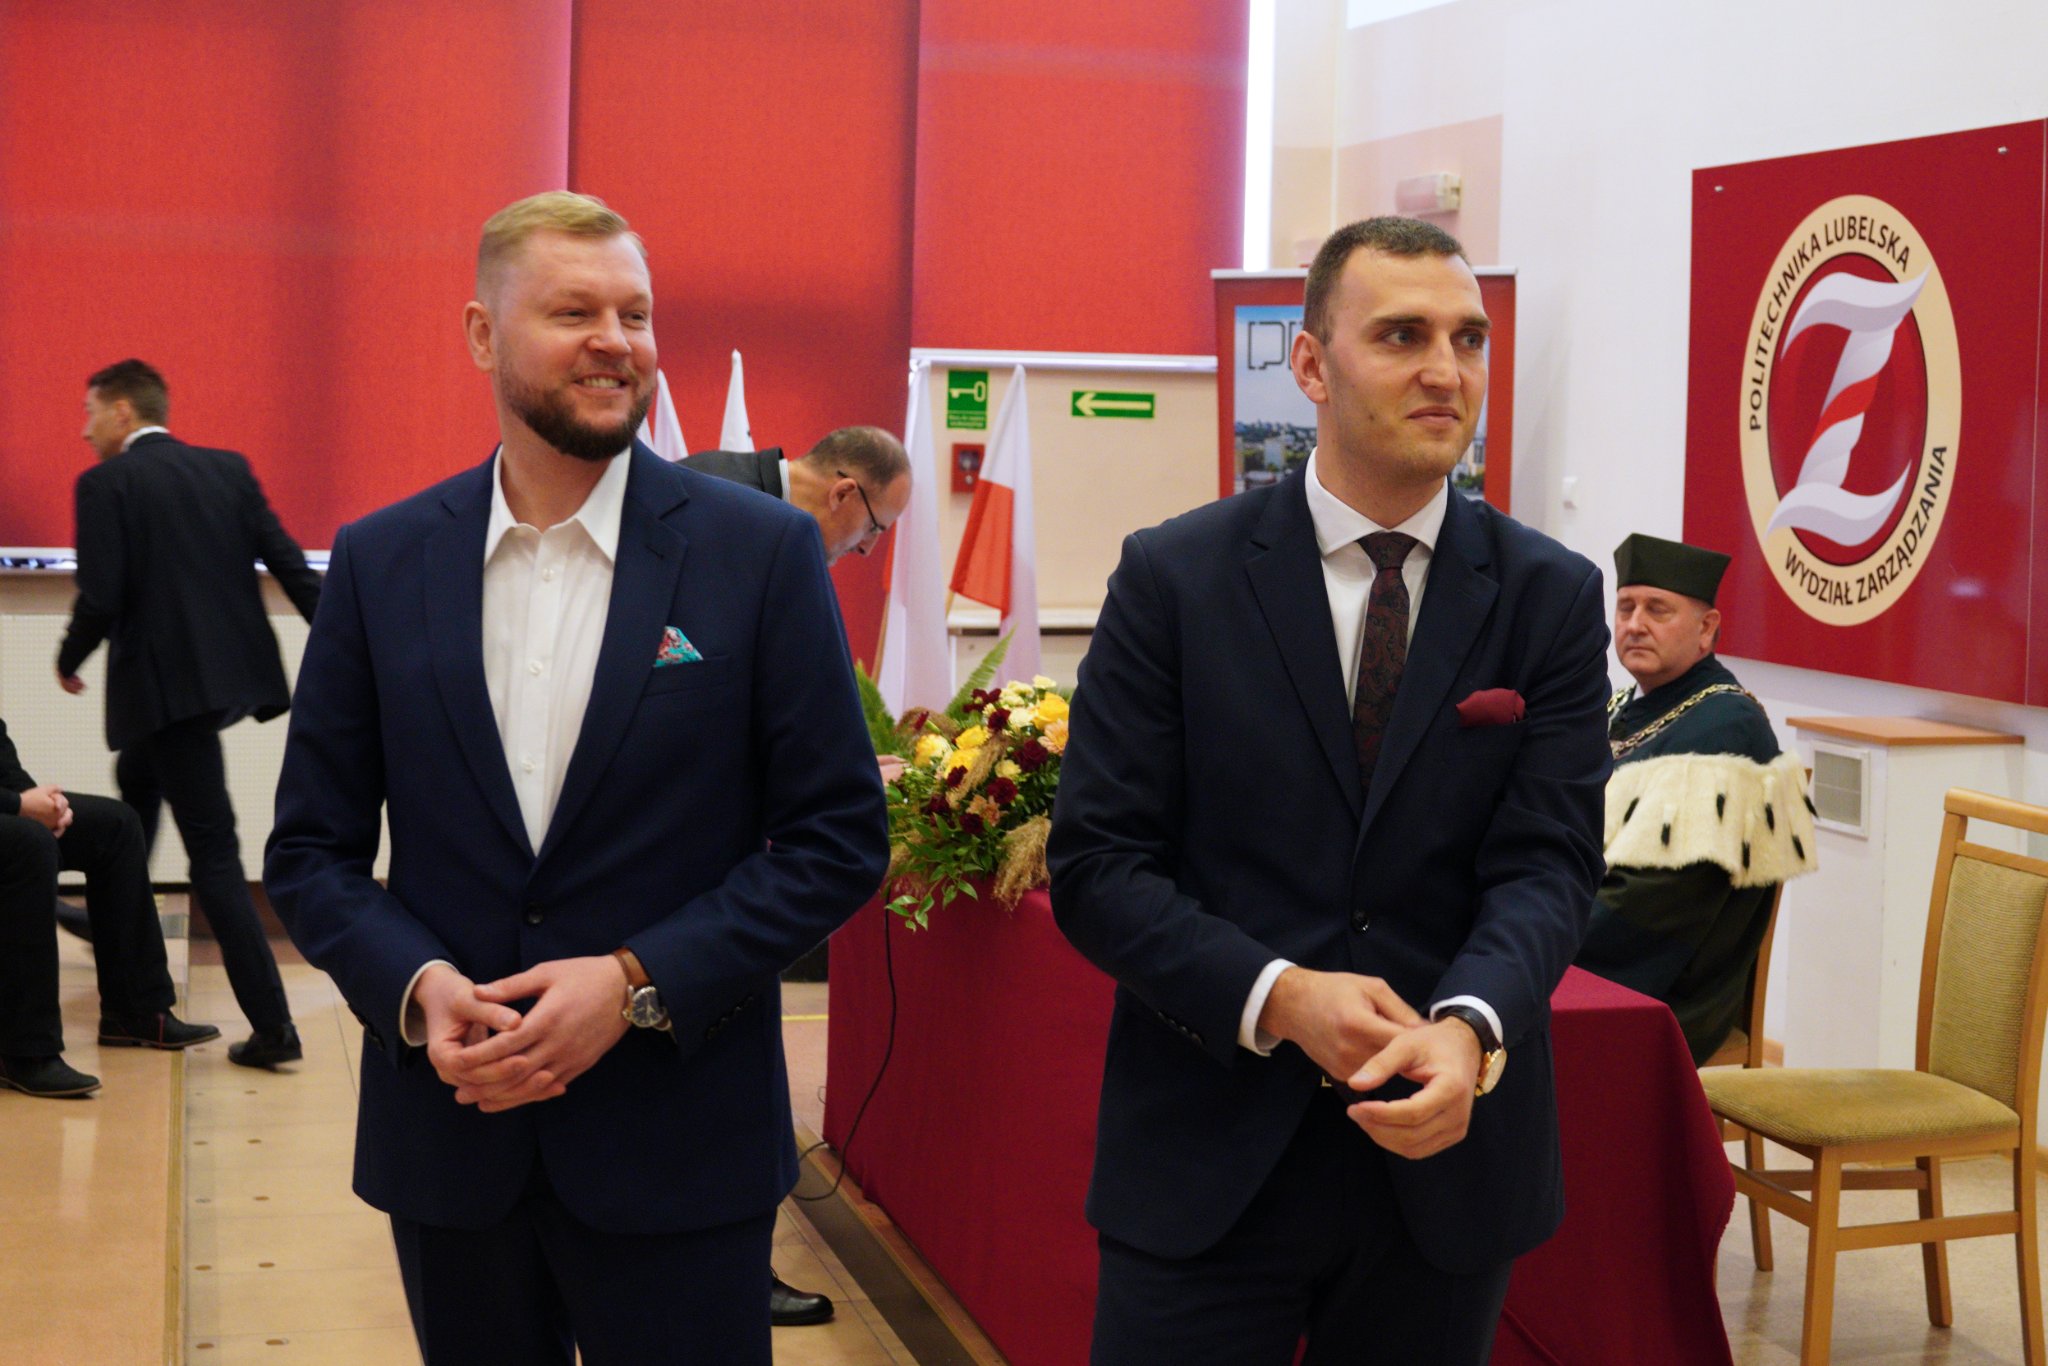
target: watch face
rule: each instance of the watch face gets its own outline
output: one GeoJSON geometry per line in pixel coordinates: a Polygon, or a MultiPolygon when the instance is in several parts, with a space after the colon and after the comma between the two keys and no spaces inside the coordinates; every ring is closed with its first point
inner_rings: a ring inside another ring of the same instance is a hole
{"type": "Polygon", "coordinates": [[[660,1003],[657,990],[649,985],[633,992],[628,1013],[629,1022],[637,1027],[645,1028],[658,1027],[666,1021],[667,1013],[660,1003]]]}
{"type": "Polygon", "coordinates": [[[1506,1049],[1496,1049],[1483,1056],[1477,1090],[1478,1094],[1485,1095],[1495,1088],[1504,1072],[1507,1059],[1506,1049]]]}

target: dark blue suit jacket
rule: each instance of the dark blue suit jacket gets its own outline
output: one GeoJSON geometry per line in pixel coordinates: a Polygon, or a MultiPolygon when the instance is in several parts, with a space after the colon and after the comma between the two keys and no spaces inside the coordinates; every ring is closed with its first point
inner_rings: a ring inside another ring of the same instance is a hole
{"type": "Polygon", "coordinates": [[[587,712],[543,846],[530,850],[486,688],[481,649],[482,553],[492,494],[489,462],[342,529],[300,673],[265,874],[271,898],[306,958],[331,976],[367,1028],[354,1186],[370,1204],[429,1224],[484,1229],[506,1216],[539,1160],[565,1206],[605,1231],[660,1232],[712,1226],[771,1211],[796,1178],[783,1059],[777,973],[848,917],[878,886],[888,858],[884,807],[817,529],[809,516],[746,489],[669,466],[637,443],[632,451],[609,611],[587,712]],[[491,1116],[457,1104],[424,1057],[395,1036],[402,994],[421,963],[441,957],[483,982],[550,960],[623,947],[635,950],[673,1016],[673,1034],[635,1029],[559,1098],[491,1116]],[[704,656],[702,662],[652,668],[666,627],[677,626],[704,656]],[[388,808],[391,849],[388,890],[371,878],[380,808],[388,808]]]}
{"type": "Polygon", "coordinates": [[[1576,950],[1600,875],[1607,681],[1600,575],[1586,559],[1453,491],[1371,790],[1361,791],[1339,656],[1301,474],[1128,537],[1080,675],[1049,852],[1054,910],[1071,941],[1119,982],[1106,1063],[1089,1218],[1114,1238],[1160,1256],[1190,1257],[1220,1240],[1276,1165],[1319,1086],[1319,1070],[1291,1043],[1262,1059],[1237,1044],[1238,1020],[1254,981],[1269,960],[1381,976],[1418,1010],[1451,995],[1478,995],[1501,1016],[1511,1059],[1499,1089],[1477,1102],[1467,1139],[1423,1162],[1385,1156],[1412,1235],[1433,1264],[1463,1272],[1516,1255],[1548,1237],[1563,1213],[1547,1021],[1549,996],[1576,950]],[[1519,725],[1461,729],[1455,704],[1490,687],[1519,690],[1528,710],[1519,725]]]}

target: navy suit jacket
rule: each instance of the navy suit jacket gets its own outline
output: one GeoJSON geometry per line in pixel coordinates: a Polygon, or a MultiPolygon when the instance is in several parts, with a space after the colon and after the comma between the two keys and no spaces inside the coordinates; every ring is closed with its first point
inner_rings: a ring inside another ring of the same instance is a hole
{"type": "Polygon", "coordinates": [[[483,544],[492,499],[489,462],[341,530],[301,669],[265,870],[269,895],[306,958],[331,976],[366,1028],[354,1187],[372,1205],[433,1225],[487,1229],[509,1213],[539,1160],[565,1206],[601,1231],[666,1232],[713,1226],[769,1212],[795,1181],[777,973],[847,918],[878,886],[888,858],[884,807],[818,532],[808,515],[718,480],[675,468],[634,444],[609,608],[587,713],[542,847],[529,848],[486,686],[481,647],[483,544]],[[673,1032],[633,1029],[562,1097],[491,1116],[458,1104],[423,1056],[395,1034],[403,992],[421,964],[441,957],[483,982],[547,961],[623,947],[637,953],[673,1018],[673,1032]],[[666,626],[682,630],[703,661],[653,668],[666,626]],[[389,813],[389,888],[371,878],[382,809],[389,813]]]}
{"type": "MultiPolygon", "coordinates": [[[[1320,1085],[1319,1069],[1292,1043],[1263,1059],[1237,1044],[1238,1020],[1257,976],[1277,956],[1308,968],[1379,975],[1418,1010],[1452,995],[1478,995],[1500,1015],[1511,1057],[1501,1086],[1476,1103],[1467,1139],[1422,1162],[1384,1155],[1411,1235],[1430,1262],[1467,1272],[1521,1253],[1549,1236],[1563,1214],[1548,1027],[1548,997],[1575,953],[1600,875],[1607,681],[1600,575],[1586,559],[1453,490],[1372,787],[1361,791],[1344,683],[1302,474],[1127,537],[1079,679],[1049,852],[1054,912],[1072,942],[1119,982],[1106,1061],[1089,1219],[1114,1238],[1159,1256],[1192,1257],[1222,1238],[1278,1162],[1320,1085]],[[1461,729],[1455,704],[1491,687],[1519,690],[1527,710],[1521,724],[1461,729]]],[[[1399,1079],[1383,1096],[1412,1093],[1399,1079]]]]}

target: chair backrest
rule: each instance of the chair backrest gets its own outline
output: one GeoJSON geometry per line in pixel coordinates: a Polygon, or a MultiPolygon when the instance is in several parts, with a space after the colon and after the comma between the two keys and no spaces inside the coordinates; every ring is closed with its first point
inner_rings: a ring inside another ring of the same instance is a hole
{"type": "Polygon", "coordinates": [[[1764,1012],[1775,926],[1783,898],[1784,884],[1780,883],[1773,890],[1763,935],[1759,943],[1745,1007],[1744,1027],[1747,1033],[1746,1056],[1742,1064],[1747,1067],[1760,1067],[1764,1065],[1764,1012]]]}
{"type": "Polygon", "coordinates": [[[1970,820],[2048,835],[2048,809],[1955,788],[1945,799],[1945,822],[1934,876],[1923,961],[1917,1066],[1973,1088],[2016,1110],[2030,1143],[2039,1082],[2048,948],[2048,861],[1992,848],[1965,839],[1970,820]]]}

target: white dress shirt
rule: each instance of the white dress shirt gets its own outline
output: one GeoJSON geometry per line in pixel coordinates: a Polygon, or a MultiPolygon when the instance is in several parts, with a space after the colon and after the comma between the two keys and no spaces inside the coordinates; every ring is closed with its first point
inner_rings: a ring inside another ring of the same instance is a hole
{"type": "Polygon", "coordinates": [[[158,433],[169,434],[165,426],[158,424],[149,424],[138,427],[123,439],[121,449],[124,453],[139,439],[146,435],[158,433]]]}
{"type": "MultiPolygon", "coordinates": [[[[1355,695],[1359,646],[1376,567],[1359,542],[1366,535],[1392,529],[1416,540],[1403,563],[1402,575],[1409,599],[1407,638],[1411,642],[1420,614],[1432,558],[1448,507],[1449,486],[1446,481],[1423,508],[1396,527],[1384,528],[1339,499],[1322,484],[1313,450],[1304,475],[1307,502],[1316,535],[1348,705],[1355,695]]],[[[1241,1014],[1238,1040],[1242,1046],[1264,1056],[1280,1041],[1256,1026],[1274,982],[1292,962],[1275,958],[1257,977],[1241,1014]]],[[[1496,1039],[1503,1037],[1498,1018],[1488,1004],[1474,997],[1454,997],[1432,1004],[1432,1019],[1452,1005],[1472,1005],[1492,1023],[1496,1039]]]]}
{"type": "MultiPolygon", "coordinates": [[[[502,450],[492,464],[492,501],[482,561],[482,653],[487,689],[529,843],[536,853],[544,840],[587,709],[608,612],[629,461],[614,457],[575,515],[545,531],[515,519],[504,496],[502,450]]],[[[402,999],[400,1036],[416,1046],[422,1042],[405,1028],[414,986],[431,961],[416,972],[402,999]]]]}

